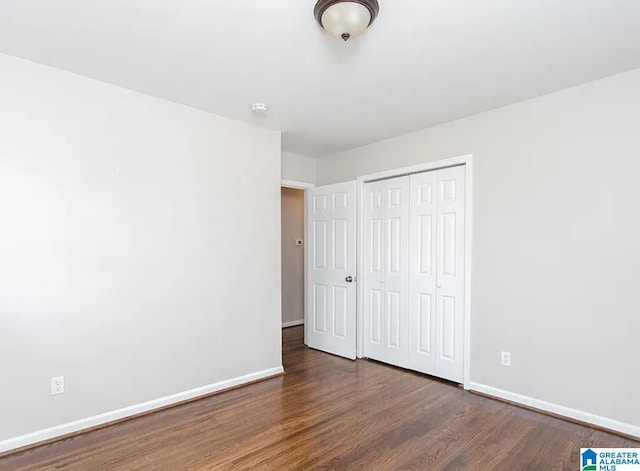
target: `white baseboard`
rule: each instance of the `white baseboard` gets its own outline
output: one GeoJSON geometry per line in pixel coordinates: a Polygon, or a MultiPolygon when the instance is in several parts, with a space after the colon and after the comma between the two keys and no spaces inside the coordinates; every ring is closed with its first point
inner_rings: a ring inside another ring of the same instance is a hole
{"type": "Polygon", "coordinates": [[[562,416],[615,431],[628,435],[640,438],[640,426],[627,423],[604,417],[591,413],[563,406],[493,387],[482,384],[470,382],[470,390],[503,399],[508,401],[562,416]]]}
{"type": "Polygon", "coordinates": [[[285,369],[281,366],[234,378],[150,401],[78,420],[13,438],[0,441],[0,453],[1,453],[46,441],[118,420],[163,407],[204,396],[227,389],[283,373],[285,369]]]}
{"type": "Polygon", "coordinates": [[[303,325],[304,323],[304,319],[299,320],[286,322],[284,322],[282,324],[282,328],[292,327],[294,326],[303,325]]]}

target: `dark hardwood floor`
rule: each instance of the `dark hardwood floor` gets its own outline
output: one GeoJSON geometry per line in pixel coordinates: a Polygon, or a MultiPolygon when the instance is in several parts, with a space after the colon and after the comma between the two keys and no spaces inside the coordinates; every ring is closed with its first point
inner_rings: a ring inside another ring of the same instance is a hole
{"type": "Polygon", "coordinates": [[[510,470],[579,470],[578,456],[580,447],[639,447],[636,442],[471,394],[449,384],[370,361],[353,362],[305,348],[302,343],[302,327],[284,330],[284,359],[286,375],[136,419],[12,456],[0,460],[0,470],[154,471],[265,470],[291,471],[296,470],[510,470]]]}

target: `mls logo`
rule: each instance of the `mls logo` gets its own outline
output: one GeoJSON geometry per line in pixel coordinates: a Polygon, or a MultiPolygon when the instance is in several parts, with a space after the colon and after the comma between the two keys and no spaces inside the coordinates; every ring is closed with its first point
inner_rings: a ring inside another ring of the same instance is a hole
{"type": "Polygon", "coordinates": [[[597,453],[590,449],[585,450],[587,451],[582,452],[581,457],[581,471],[593,471],[597,470],[597,453]]]}
{"type": "Polygon", "coordinates": [[[640,448],[582,448],[580,452],[580,470],[585,471],[640,471],[640,448]]]}

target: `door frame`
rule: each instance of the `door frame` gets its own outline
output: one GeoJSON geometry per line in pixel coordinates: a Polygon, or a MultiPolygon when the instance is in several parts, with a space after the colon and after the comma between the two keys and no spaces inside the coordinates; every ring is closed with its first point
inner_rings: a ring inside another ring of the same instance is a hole
{"type": "MultiPolygon", "coordinates": [[[[315,184],[298,181],[283,179],[281,179],[280,187],[300,190],[304,190],[304,205],[305,207],[303,225],[303,259],[304,263],[303,270],[304,275],[306,276],[307,264],[306,246],[307,216],[306,206],[307,200],[307,194],[306,190],[315,186],[315,184]]],[[[303,298],[304,302],[303,311],[303,322],[296,325],[305,325],[306,319],[306,295],[307,295],[304,283],[303,284],[303,298]]],[[[280,277],[282,277],[282,266],[280,269],[280,277]]],[[[282,318],[282,299],[280,309],[282,318]]],[[[305,330],[305,344],[306,342],[306,328],[305,330]]],[[[280,236],[282,239],[282,231],[280,231],[280,236]]]]}
{"type": "Polygon", "coordinates": [[[310,183],[303,182],[284,179],[281,179],[281,187],[294,189],[305,190],[306,190],[315,186],[314,184],[310,183]]]}
{"type": "Polygon", "coordinates": [[[356,358],[364,358],[364,314],[363,310],[364,302],[363,276],[364,272],[364,198],[365,184],[375,180],[392,178],[414,173],[432,171],[455,166],[464,165],[466,169],[465,182],[466,191],[465,200],[465,270],[464,279],[465,283],[464,330],[463,383],[464,390],[469,390],[471,383],[471,285],[473,202],[473,154],[469,154],[456,157],[432,161],[410,166],[379,172],[357,177],[357,203],[356,236],[357,263],[356,342],[356,358]]]}

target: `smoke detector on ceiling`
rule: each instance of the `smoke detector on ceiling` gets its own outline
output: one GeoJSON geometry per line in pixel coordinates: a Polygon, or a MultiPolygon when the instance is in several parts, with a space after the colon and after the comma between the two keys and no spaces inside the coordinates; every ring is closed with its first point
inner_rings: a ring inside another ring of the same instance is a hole
{"type": "Polygon", "coordinates": [[[253,115],[260,118],[263,118],[267,116],[269,111],[269,107],[265,104],[261,103],[254,103],[251,108],[253,115]]]}

